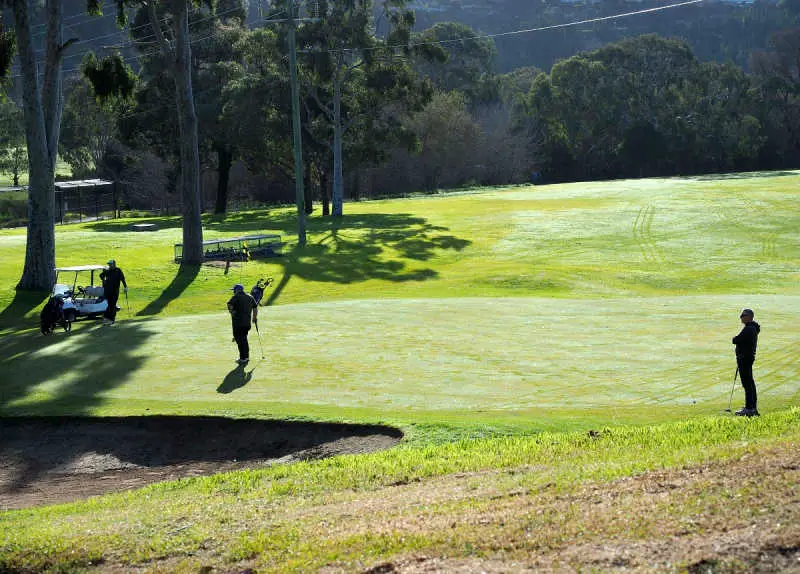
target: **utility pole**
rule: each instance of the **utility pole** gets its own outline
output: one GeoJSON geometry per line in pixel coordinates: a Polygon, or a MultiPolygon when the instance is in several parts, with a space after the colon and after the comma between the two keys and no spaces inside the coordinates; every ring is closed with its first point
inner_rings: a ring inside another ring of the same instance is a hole
{"type": "Polygon", "coordinates": [[[298,243],[302,248],[306,243],[306,218],[304,202],[304,179],[303,166],[299,92],[297,70],[296,32],[297,18],[297,0],[289,0],[289,29],[288,33],[290,76],[292,107],[293,138],[296,185],[296,196],[298,220],[298,243]]]}

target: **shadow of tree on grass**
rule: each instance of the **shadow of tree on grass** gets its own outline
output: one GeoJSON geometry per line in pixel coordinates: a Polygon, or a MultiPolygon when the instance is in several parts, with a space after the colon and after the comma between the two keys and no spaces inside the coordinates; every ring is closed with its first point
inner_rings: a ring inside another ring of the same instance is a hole
{"type": "MultiPolygon", "coordinates": [[[[118,323],[116,327],[104,327],[98,322],[81,321],[69,334],[59,331],[46,337],[37,331],[26,331],[4,338],[0,343],[0,416],[16,416],[33,413],[87,415],[104,402],[103,395],[125,383],[143,364],[144,358],[136,355],[136,350],[153,335],[146,321],[118,323]]],[[[29,473],[24,480],[32,480],[36,477],[29,473]]]]}
{"type": "Polygon", "coordinates": [[[150,316],[159,314],[170,302],[178,298],[191,284],[196,278],[200,270],[200,265],[194,265],[182,264],[179,268],[177,273],[170,284],[161,294],[157,299],[151,302],[143,309],[137,313],[137,316],[150,316]]]}
{"type": "MultiPolygon", "coordinates": [[[[93,231],[113,233],[116,232],[129,232],[134,231],[132,224],[156,224],[157,230],[178,229],[182,227],[182,218],[179,216],[155,216],[152,217],[118,220],[117,219],[105,220],[85,224],[85,228],[93,231]]],[[[153,232],[139,232],[144,234],[153,232]]]]}
{"type": "Polygon", "coordinates": [[[12,301],[0,312],[0,334],[6,330],[15,331],[25,328],[38,327],[39,323],[38,316],[35,321],[26,318],[26,315],[38,307],[47,300],[49,295],[45,292],[17,290],[12,301]]]}
{"type": "Polygon", "coordinates": [[[37,331],[26,331],[4,338],[0,343],[0,415],[29,410],[39,412],[82,414],[90,412],[103,401],[101,395],[125,382],[143,364],[143,358],[135,355],[135,351],[153,335],[146,321],[118,323],[115,327],[105,327],[95,321],[75,323],[71,334],[58,331],[46,337],[37,331]]]}
{"type": "MultiPolygon", "coordinates": [[[[470,245],[470,241],[450,234],[448,228],[431,224],[427,219],[407,213],[347,214],[339,218],[309,218],[308,223],[309,243],[301,248],[292,241],[297,229],[296,215],[288,209],[270,211],[204,216],[204,229],[239,236],[256,233],[279,233],[292,248],[281,256],[269,260],[284,267],[283,276],[267,300],[267,304],[274,304],[292,276],[311,282],[349,284],[374,280],[397,282],[416,282],[434,279],[439,275],[434,269],[415,266],[415,262],[429,261],[443,251],[461,251],[470,245]]],[[[192,266],[182,266],[173,281],[156,300],[147,305],[138,315],[143,316],[157,315],[171,301],[180,296],[197,277],[200,268],[192,266]]],[[[116,224],[112,222],[96,222],[91,228],[103,231],[129,229],[128,224],[116,224]]],[[[165,225],[175,222],[175,218],[162,218],[165,225]]],[[[161,218],[146,220],[161,225],[161,218]]]]}
{"type": "Polygon", "coordinates": [[[358,214],[322,220],[315,220],[310,229],[319,239],[302,247],[297,246],[276,261],[284,267],[284,274],[266,301],[267,306],[274,304],[292,277],[298,277],[310,282],[326,282],[349,284],[377,279],[392,282],[419,282],[437,278],[438,272],[430,268],[411,268],[414,262],[425,262],[446,250],[461,251],[470,245],[471,241],[450,235],[447,228],[430,224],[426,219],[407,214],[358,214]]]}
{"type": "Polygon", "coordinates": [[[735,180],[761,178],[768,178],[794,176],[800,175],[800,171],[794,171],[784,170],[782,171],[770,171],[748,172],[714,173],[689,176],[679,176],[675,179],[683,179],[691,181],[714,181],[735,180]]]}

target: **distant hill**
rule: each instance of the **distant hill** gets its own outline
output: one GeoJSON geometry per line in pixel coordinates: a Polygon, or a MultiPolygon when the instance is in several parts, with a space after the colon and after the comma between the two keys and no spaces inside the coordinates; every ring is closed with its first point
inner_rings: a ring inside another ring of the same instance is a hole
{"type": "MultiPolygon", "coordinates": [[[[497,49],[496,72],[506,72],[520,67],[533,66],[547,70],[557,61],[626,37],[652,33],[685,39],[700,60],[732,61],[746,68],[751,52],[768,47],[769,36],[776,31],[791,26],[792,22],[774,0],[755,0],[748,2],[729,0],[707,0],[697,4],[619,19],[495,38],[497,49]]],[[[411,4],[417,14],[417,30],[423,30],[437,22],[454,21],[463,23],[482,33],[494,34],[559,25],[661,6],[670,2],[650,0],[418,0],[411,4]]],[[[118,29],[115,22],[116,10],[113,0],[105,0],[103,16],[87,16],[84,1],[64,2],[64,38],[77,38],[79,43],[68,50],[63,69],[69,73],[77,70],[84,54],[91,49],[99,55],[118,48],[136,68],[128,31],[118,29]]],[[[255,25],[271,3],[267,0],[248,0],[249,21],[255,25]]],[[[45,32],[42,8],[33,18],[34,41],[42,51],[45,32]]],[[[20,73],[15,65],[14,74],[20,73]]]]}
{"type": "MultiPolygon", "coordinates": [[[[754,0],[750,2],[708,0],[701,3],[618,19],[496,38],[498,54],[496,68],[498,72],[506,72],[519,67],[532,66],[547,70],[557,61],[582,51],[591,50],[626,37],[652,33],[685,39],[691,46],[696,56],[701,60],[732,61],[746,68],[751,52],[768,47],[769,37],[776,31],[791,26],[792,22],[774,0],[754,0]]],[[[412,3],[417,16],[417,28],[421,30],[441,21],[458,21],[486,34],[493,34],[565,24],[667,5],[673,2],[646,0],[561,1],[557,0],[419,0],[412,3]]]]}

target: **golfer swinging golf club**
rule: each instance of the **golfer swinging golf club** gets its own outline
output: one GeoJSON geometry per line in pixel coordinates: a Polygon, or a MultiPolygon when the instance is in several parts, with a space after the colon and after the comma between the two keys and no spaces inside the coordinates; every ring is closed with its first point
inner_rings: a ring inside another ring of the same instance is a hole
{"type": "Polygon", "coordinates": [[[741,383],[745,392],[745,407],[736,412],[736,416],[760,416],[757,407],[757,394],[755,382],[753,376],[753,366],[755,358],[760,327],[759,323],[754,321],[754,312],[748,308],[744,308],[740,315],[740,319],[744,326],[742,330],[737,336],[733,337],[732,342],[735,346],[736,361],[741,383]]]}
{"type": "Polygon", "coordinates": [[[239,356],[237,363],[242,364],[249,362],[249,347],[248,336],[251,326],[251,316],[253,324],[257,326],[258,307],[256,302],[253,297],[246,293],[243,285],[237,284],[232,289],[233,295],[227,303],[228,310],[231,314],[232,322],[233,337],[238,346],[239,356]]]}

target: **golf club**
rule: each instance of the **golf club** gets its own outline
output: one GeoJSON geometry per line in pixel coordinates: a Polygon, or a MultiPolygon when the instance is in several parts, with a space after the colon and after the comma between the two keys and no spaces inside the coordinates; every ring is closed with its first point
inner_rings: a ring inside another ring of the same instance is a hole
{"type": "Polygon", "coordinates": [[[128,298],[127,287],[124,292],[126,300],[126,304],[128,313],[129,316],[131,312],[128,298]]]}
{"type": "Polygon", "coordinates": [[[739,372],[738,365],[737,366],[734,378],[730,395],[728,408],[723,412],[732,412],[731,408],[732,402],[732,398],[735,387],[737,376],[738,378],[738,370],[739,372]]]}
{"type": "Polygon", "coordinates": [[[257,322],[254,322],[258,336],[260,351],[261,349],[261,357],[263,361],[265,358],[263,347],[260,335],[260,331],[257,322]]]}

